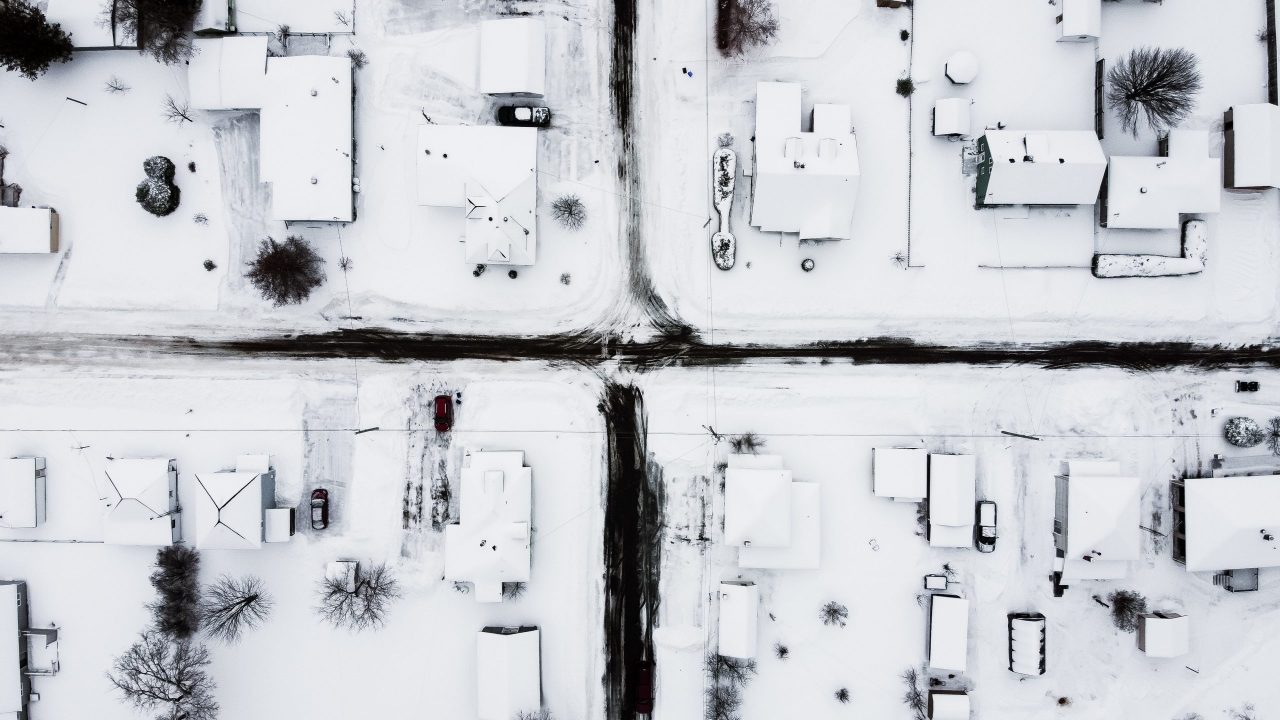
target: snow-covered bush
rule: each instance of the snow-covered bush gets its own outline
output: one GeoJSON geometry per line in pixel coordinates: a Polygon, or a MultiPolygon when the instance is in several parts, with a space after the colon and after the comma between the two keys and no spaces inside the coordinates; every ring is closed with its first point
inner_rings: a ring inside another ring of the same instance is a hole
{"type": "Polygon", "coordinates": [[[747,432],[740,435],[734,436],[729,439],[730,447],[733,453],[738,454],[758,454],[758,451],[765,447],[766,441],[754,432],[747,432]]]}
{"type": "Polygon", "coordinates": [[[732,57],[741,55],[752,47],[764,45],[776,38],[779,27],[772,3],[768,0],[717,0],[716,41],[718,51],[725,57],[732,57]]]}
{"type": "Polygon", "coordinates": [[[1202,85],[1196,55],[1188,50],[1143,47],[1131,50],[1128,56],[1119,60],[1108,73],[1109,89],[1107,95],[1108,103],[1116,112],[1122,128],[1136,137],[1141,120],[1159,135],[1182,122],[1190,114],[1202,85]]]}
{"type": "Polygon", "coordinates": [[[246,276],[259,291],[264,299],[270,300],[277,306],[300,303],[307,300],[313,289],[324,283],[323,260],[305,240],[297,236],[291,236],[282,244],[269,237],[263,240],[246,276]]]}
{"type": "Polygon", "coordinates": [[[136,188],[136,200],[146,211],[158,217],[164,217],[176,210],[180,202],[180,189],[173,183],[176,167],[172,161],[162,156],[153,156],[144,161],[143,166],[146,177],[136,188]]]}
{"type": "Polygon", "coordinates": [[[1264,441],[1268,435],[1256,421],[1247,417],[1232,417],[1227,420],[1224,427],[1224,436],[1228,443],[1236,447],[1245,448],[1255,447],[1264,441]]]}

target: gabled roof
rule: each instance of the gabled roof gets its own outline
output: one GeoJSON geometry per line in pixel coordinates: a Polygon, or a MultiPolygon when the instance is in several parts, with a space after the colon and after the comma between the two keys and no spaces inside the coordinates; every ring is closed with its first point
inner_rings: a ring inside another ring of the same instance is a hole
{"type": "Polygon", "coordinates": [[[202,549],[258,549],[263,540],[264,498],[262,474],[252,472],[229,472],[197,473],[194,509],[196,527],[195,536],[196,547],[202,549]]]}
{"type": "Polygon", "coordinates": [[[1096,203],[1107,166],[1107,160],[1095,131],[1031,131],[989,130],[984,135],[991,162],[990,176],[982,202],[987,204],[1064,205],[1090,205],[1096,203]]]}
{"type": "Polygon", "coordinates": [[[929,485],[928,506],[929,540],[931,547],[971,547],[973,543],[973,531],[976,507],[976,458],[971,455],[947,454],[929,454],[929,485]]]}
{"type": "Polygon", "coordinates": [[[791,526],[788,544],[784,547],[761,547],[756,545],[744,546],[739,549],[739,567],[746,568],[791,569],[815,569],[819,567],[821,554],[821,502],[820,487],[817,483],[791,482],[790,487],[791,526]]]}
{"type": "Polygon", "coordinates": [[[1208,478],[1187,478],[1184,497],[1186,546],[1185,565],[1189,571],[1216,571],[1280,566],[1280,475],[1208,478]]]}
{"type": "Polygon", "coordinates": [[[511,720],[522,713],[536,713],[541,707],[540,660],[540,631],[534,627],[509,628],[487,627],[477,634],[477,684],[478,698],[477,713],[479,720],[511,720]]]}
{"type": "Polygon", "coordinates": [[[479,88],[481,92],[491,94],[512,94],[543,95],[545,89],[546,24],[543,17],[517,17],[485,21],[480,24],[480,41],[479,88]]]}
{"type": "Polygon", "coordinates": [[[110,495],[116,499],[106,512],[104,523],[104,541],[111,544],[148,545],[171,545],[174,540],[174,519],[169,515],[176,507],[176,473],[171,460],[158,458],[121,458],[110,460],[105,472],[110,495]]]}

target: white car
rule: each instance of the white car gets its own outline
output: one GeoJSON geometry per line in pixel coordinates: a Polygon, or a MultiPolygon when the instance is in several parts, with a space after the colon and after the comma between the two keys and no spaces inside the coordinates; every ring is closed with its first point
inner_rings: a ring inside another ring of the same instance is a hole
{"type": "Polygon", "coordinates": [[[984,500],[977,503],[976,513],[977,517],[975,539],[977,548],[980,552],[987,553],[994,551],[997,537],[997,505],[992,501],[984,500]]]}

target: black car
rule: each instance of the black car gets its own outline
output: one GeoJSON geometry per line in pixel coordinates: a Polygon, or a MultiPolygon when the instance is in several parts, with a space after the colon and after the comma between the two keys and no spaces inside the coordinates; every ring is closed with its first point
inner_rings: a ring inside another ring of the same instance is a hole
{"type": "Polygon", "coordinates": [[[547,107],[523,106],[502,106],[497,111],[497,119],[500,124],[508,126],[539,127],[546,127],[550,124],[551,112],[547,107]]]}
{"type": "Polygon", "coordinates": [[[329,523],[329,496],[326,489],[320,488],[314,490],[311,494],[311,525],[314,530],[322,530],[327,528],[329,523]]]}

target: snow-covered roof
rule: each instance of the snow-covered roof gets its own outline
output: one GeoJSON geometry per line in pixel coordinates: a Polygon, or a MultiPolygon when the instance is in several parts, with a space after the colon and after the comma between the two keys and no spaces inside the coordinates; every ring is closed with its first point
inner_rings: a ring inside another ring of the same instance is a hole
{"type": "Polygon", "coordinates": [[[929,491],[928,500],[929,544],[936,547],[971,547],[973,543],[973,530],[976,508],[976,458],[971,455],[945,454],[929,454],[929,491]]]}
{"type": "Polygon", "coordinates": [[[480,55],[478,87],[482,93],[501,94],[543,95],[545,88],[546,25],[543,17],[519,17],[485,21],[480,24],[480,55]]]}
{"type": "Polygon", "coordinates": [[[260,35],[214,38],[195,38],[194,53],[188,65],[189,95],[191,108],[208,110],[261,109],[266,100],[267,36],[260,35]]]}
{"type": "Polygon", "coordinates": [[[530,265],[536,261],[537,129],[533,128],[490,126],[452,126],[427,124],[419,128],[417,155],[418,204],[464,209],[464,221],[467,263],[530,265]]]}
{"type": "Polygon", "coordinates": [[[272,183],[272,215],[276,220],[348,222],[353,219],[352,157],[353,101],[351,58],[343,56],[297,56],[267,59],[266,102],[261,111],[261,137],[260,180],[272,183]]]}
{"type": "Polygon", "coordinates": [[[535,713],[541,708],[540,633],[536,627],[486,627],[477,634],[477,711],[479,720],[511,720],[521,713],[535,713]]]}
{"type": "Polygon", "coordinates": [[[1179,657],[1188,653],[1190,649],[1190,617],[1173,613],[1154,613],[1139,615],[1140,631],[1143,641],[1145,654],[1151,657],[1164,658],[1179,657]]]}
{"type": "Polygon", "coordinates": [[[922,448],[873,448],[873,476],[874,494],[879,497],[890,497],[900,501],[918,502],[926,497],[928,490],[928,452],[922,448]]]}
{"type": "Polygon", "coordinates": [[[1140,558],[1140,506],[1141,484],[1138,478],[1121,476],[1110,467],[1096,468],[1105,472],[1091,475],[1087,466],[1073,466],[1067,478],[1067,514],[1065,560],[1063,574],[1064,579],[1119,579],[1127,574],[1130,562],[1140,558]]]}
{"type": "Polygon", "coordinates": [[[966,135],[970,133],[972,125],[971,120],[971,111],[972,101],[966,98],[940,98],[935,103],[933,119],[933,132],[934,136],[955,135],[966,135]]]}
{"type": "Polygon", "coordinates": [[[196,489],[194,493],[195,544],[198,549],[258,549],[264,538],[264,511],[272,503],[266,498],[274,492],[272,478],[257,472],[222,471],[195,474],[196,489]]]}
{"type": "Polygon", "coordinates": [[[968,600],[957,596],[936,594],[931,596],[929,619],[928,664],[931,669],[964,672],[967,668],[968,626],[968,600]]]}
{"type": "Polygon", "coordinates": [[[1107,216],[1104,223],[1110,228],[1147,229],[1176,229],[1180,227],[1181,214],[1218,212],[1220,208],[1222,171],[1220,159],[1209,156],[1209,136],[1207,131],[1175,130],[1168,137],[1168,156],[1146,157],[1111,157],[1107,185],[1107,216]]]}
{"type": "Polygon", "coordinates": [[[1189,571],[1216,571],[1280,566],[1280,475],[1186,479],[1184,496],[1186,545],[1185,564],[1189,571]]]}
{"type": "Polygon", "coordinates": [[[45,499],[41,496],[45,490],[43,482],[37,478],[45,466],[45,458],[0,458],[0,527],[9,528],[35,528],[40,520],[40,510],[45,499]]]}
{"type": "Polygon", "coordinates": [[[79,49],[136,48],[136,41],[132,35],[119,26],[114,27],[104,19],[104,13],[112,4],[113,0],[48,0],[45,16],[48,22],[59,24],[62,30],[70,35],[73,47],[79,49]]]}
{"type": "Polygon", "coordinates": [[[8,649],[0,653],[0,717],[19,717],[25,706],[22,660],[20,654],[23,640],[20,635],[23,609],[20,605],[20,582],[2,582],[0,586],[0,636],[1,644],[8,649]]]}
{"type": "Polygon", "coordinates": [[[745,659],[755,658],[757,652],[758,634],[759,595],[757,586],[750,582],[720,582],[719,589],[718,652],[721,656],[745,659]]]}
{"type": "Polygon", "coordinates": [[[766,232],[798,233],[801,239],[849,239],[860,173],[857,147],[849,105],[818,104],[813,107],[811,132],[801,130],[801,86],[795,83],[761,82],[757,86],[754,179],[751,224],[766,232]]]}
{"type": "Polygon", "coordinates": [[[104,541],[109,544],[166,546],[175,542],[178,536],[176,515],[169,515],[176,508],[176,486],[177,474],[173,460],[158,458],[121,458],[109,460],[105,473],[110,492],[116,499],[106,512],[104,519],[104,541]]]}
{"type": "Polygon", "coordinates": [[[288,542],[295,531],[296,508],[268,508],[264,513],[264,542],[273,543],[288,542]]]}
{"type": "Polygon", "coordinates": [[[1227,133],[1227,161],[1230,168],[1230,186],[1239,188],[1260,187],[1280,187],[1280,107],[1269,103],[1235,105],[1230,109],[1231,125],[1227,133]]]}
{"type": "MultiPolygon", "coordinates": [[[[281,26],[287,26],[292,33],[318,34],[350,34],[354,32],[355,0],[234,0],[234,14],[235,30],[241,33],[276,33],[281,26]],[[347,20],[346,24],[338,19],[339,13],[347,20]]],[[[204,0],[206,5],[219,0],[204,0]]]]}
{"type": "Polygon", "coordinates": [[[1045,650],[1045,629],[1046,623],[1044,617],[1020,617],[1010,619],[1009,625],[1010,633],[1010,671],[1023,675],[1038,676],[1043,674],[1042,668],[1043,654],[1045,650]]]}
{"type": "MultiPolygon", "coordinates": [[[[736,464],[731,460],[725,476],[725,543],[729,545],[769,548],[780,548],[790,546],[792,539],[792,491],[792,473],[780,467],[743,467],[736,464]]],[[[776,456],[762,456],[776,461],[780,465],[781,459],[776,456]]]]}
{"type": "Polygon", "coordinates": [[[1032,131],[988,130],[984,136],[991,163],[989,176],[982,202],[989,205],[1007,204],[1018,205],[1095,205],[1108,162],[1094,131],[1032,131]]]}
{"type": "Polygon", "coordinates": [[[231,19],[230,0],[204,0],[201,4],[195,19],[193,29],[195,33],[212,32],[225,32],[230,29],[231,19]]]}
{"type": "Polygon", "coordinates": [[[977,56],[970,51],[960,50],[951,55],[944,64],[944,74],[953,82],[957,84],[966,84],[971,82],[976,78],[979,71],[979,62],[977,56]]]}
{"type": "Polygon", "coordinates": [[[1102,13],[1101,0],[1062,0],[1059,26],[1059,37],[1065,39],[1082,40],[1101,37],[1101,17],[1102,13]]]}
{"type": "Polygon", "coordinates": [[[761,547],[756,545],[744,546],[739,549],[739,566],[743,568],[793,569],[815,569],[819,567],[821,546],[820,515],[821,505],[820,487],[817,483],[791,482],[790,487],[790,537],[786,547],[761,547]]]}
{"type": "Polygon", "coordinates": [[[523,465],[523,452],[473,452],[466,457],[461,473],[460,523],[445,527],[445,577],[453,581],[473,582],[477,598],[481,602],[501,602],[502,583],[528,581],[530,573],[530,554],[529,531],[532,498],[531,469],[523,465]]]}
{"type": "Polygon", "coordinates": [[[51,209],[45,208],[0,206],[0,253],[48,253],[56,250],[56,236],[53,228],[57,217],[51,209]]]}
{"type": "Polygon", "coordinates": [[[930,690],[929,695],[929,720],[969,720],[971,714],[970,699],[966,692],[938,691],[930,690]]]}

